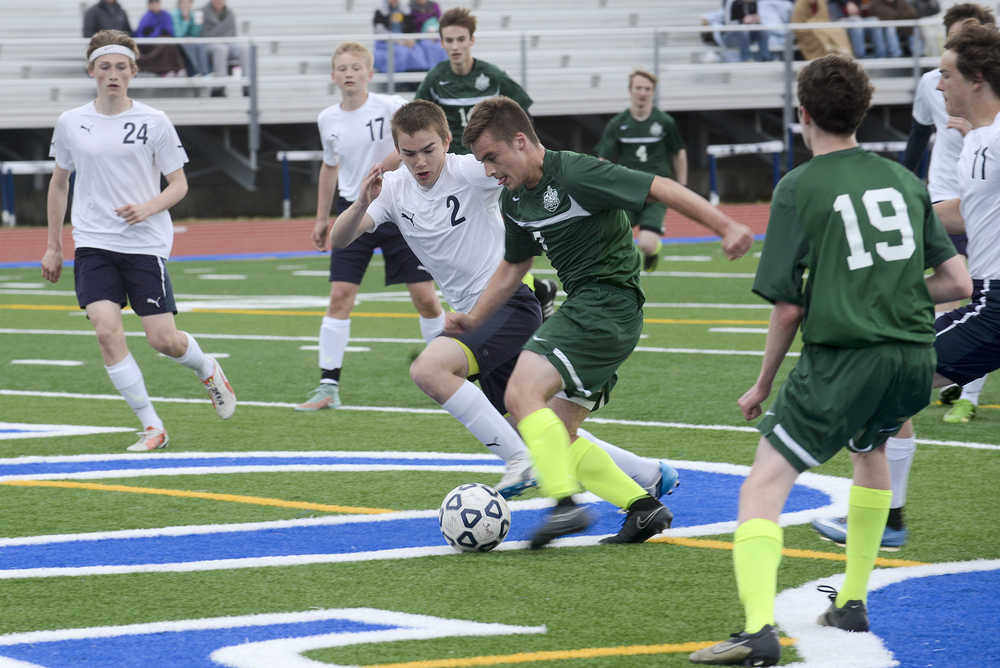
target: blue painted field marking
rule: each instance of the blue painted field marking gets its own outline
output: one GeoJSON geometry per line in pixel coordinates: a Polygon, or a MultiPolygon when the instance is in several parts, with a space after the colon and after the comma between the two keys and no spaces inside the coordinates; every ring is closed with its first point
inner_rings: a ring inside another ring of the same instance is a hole
{"type": "Polygon", "coordinates": [[[41,438],[123,432],[135,432],[134,428],[77,425],[22,423],[0,421],[0,440],[4,440],[28,438],[41,438]]]}

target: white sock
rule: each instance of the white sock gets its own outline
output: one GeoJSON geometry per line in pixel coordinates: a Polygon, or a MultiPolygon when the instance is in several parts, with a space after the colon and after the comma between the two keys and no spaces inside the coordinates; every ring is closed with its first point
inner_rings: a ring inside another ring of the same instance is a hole
{"type": "Polygon", "coordinates": [[[477,386],[468,381],[464,381],[459,389],[441,405],[444,409],[463,424],[475,437],[493,453],[500,457],[506,462],[530,456],[525,444],[515,429],[495,408],[477,386]]]}
{"type": "Polygon", "coordinates": [[[915,436],[906,438],[890,437],[885,445],[891,481],[892,498],[890,508],[898,508],[905,505],[909,472],[916,451],[915,436]]]}
{"type": "Polygon", "coordinates": [[[192,370],[198,375],[199,379],[203,381],[210,377],[214,372],[215,365],[212,357],[204,354],[195,338],[186,332],[182,332],[187,337],[188,345],[184,354],[178,357],[172,359],[182,365],[192,370]]]}
{"type": "Polygon", "coordinates": [[[961,398],[969,401],[974,405],[978,406],[979,398],[985,384],[986,376],[983,376],[964,385],[962,391],[961,398]]]}
{"type": "Polygon", "coordinates": [[[341,368],[343,363],[344,352],[350,336],[350,319],[336,319],[324,315],[319,336],[319,368],[326,370],[331,370],[341,368]]]}
{"type": "Polygon", "coordinates": [[[640,456],[598,438],[585,429],[578,427],[577,434],[596,444],[610,456],[616,465],[645,490],[658,482],[660,475],[659,464],[657,460],[640,456]]]}
{"type": "Polygon", "coordinates": [[[106,370],[114,386],[124,398],[142,424],[144,429],[150,427],[163,429],[163,424],[152,405],[147,392],[142,374],[133,356],[129,353],[123,360],[111,366],[105,366],[106,370]]]}
{"type": "Polygon", "coordinates": [[[445,315],[443,312],[435,318],[425,318],[421,316],[419,319],[419,324],[422,337],[427,345],[443,331],[445,322],[445,315]]]}

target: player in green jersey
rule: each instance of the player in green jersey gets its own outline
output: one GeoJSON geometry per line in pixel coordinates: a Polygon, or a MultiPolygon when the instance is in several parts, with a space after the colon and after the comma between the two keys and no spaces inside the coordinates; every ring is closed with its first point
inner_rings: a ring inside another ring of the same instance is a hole
{"type": "Polygon", "coordinates": [[[777,571],[782,549],[781,510],[800,472],[823,463],[845,446],[850,450],[855,473],[849,496],[846,576],[839,594],[830,588],[831,603],[817,623],[850,631],[867,631],[866,592],[891,500],[890,483],[884,443],[912,415],[928,404],[935,365],[933,304],[966,296],[972,291],[968,273],[933,210],[925,187],[902,165],[861,150],[854,135],[870,104],[872,88],[864,70],[853,60],[833,55],[813,60],[799,74],[797,94],[803,139],[814,157],[782,178],[774,192],[766,239],[753,290],[774,304],[759,378],[738,402],[746,419],[759,418],[777,372],[801,324],[804,350],[757,429],[762,433],[750,473],[741,489],[733,556],[737,586],[747,619],[743,630],[720,643],[691,654],[691,662],[718,665],[775,665],[781,653],[774,617],[777,571]],[[925,280],[926,267],[934,270],[925,280]]]}
{"type": "Polygon", "coordinates": [[[504,95],[514,99],[526,110],[532,103],[531,97],[501,69],[480,59],[473,58],[471,50],[475,43],[476,19],[468,9],[459,7],[448,10],[440,17],[439,28],[441,44],[448,56],[448,60],[440,62],[428,72],[415,94],[415,99],[426,99],[436,103],[444,109],[453,139],[449,151],[458,154],[468,154],[470,149],[462,142],[463,131],[467,123],[469,113],[477,102],[498,95],[504,95]]]}
{"type": "Polygon", "coordinates": [[[505,401],[532,456],[542,493],[557,500],[557,505],[532,538],[532,548],[540,547],[559,536],[585,529],[591,521],[588,511],[574,503],[573,495],[584,488],[629,511],[621,531],[607,542],[640,542],[670,525],[670,512],[626,477],[602,451],[576,431],[590,412],[605,403],[617,378],[616,370],[636,346],[641,330],[643,294],[639,286],[639,262],[625,209],[637,211],[651,198],[670,205],[723,236],[723,249],[731,259],[744,255],[753,241],[749,228],[732,220],[674,180],[636,171],[578,153],[548,151],[541,145],[525,111],[511,98],[497,97],[478,103],[470,116],[463,141],[505,189],[499,200],[506,230],[504,257],[475,306],[467,313],[447,314],[446,331],[461,332],[474,329],[511,296],[539,253],[546,253],[569,297],[524,345],[506,389],[505,401]]]}
{"type": "MultiPolygon", "coordinates": [[[[656,108],[653,103],[657,76],[637,68],[629,76],[630,108],[610,119],[595,149],[597,156],[624,166],[674,179],[682,185],[687,185],[687,154],[674,119],[668,114],[656,108]]],[[[638,227],[638,246],[644,257],[643,270],[654,271],[657,265],[664,230],[666,207],[659,203],[649,203],[632,218],[633,227],[638,227]]]]}

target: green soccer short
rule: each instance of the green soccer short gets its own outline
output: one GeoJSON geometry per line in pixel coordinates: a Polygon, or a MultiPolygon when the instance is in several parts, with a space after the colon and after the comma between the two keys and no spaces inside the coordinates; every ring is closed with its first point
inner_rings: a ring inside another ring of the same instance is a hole
{"type": "Polygon", "coordinates": [[[630,222],[632,226],[638,226],[640,230],[649,230],[662,236],[664,233],[664,219],[667,209],[666,205],[658,202],[647,203],[639,212],[628,211],[630,222]]]}
{"type": "Polygon", "coordinates": [[[535,333],[523,348],[544,356],[561,374],[566,397],[592,411],[607,403],[612,389],[617,381],[617,369],[629,356],[638,342],[643,327],[642,292],[636,289],[599,283],[591,283],[576,290],[535,333]]]}
{"type": "Polygon", "coordinates": [[[936,356],[932,345],[896,342],[875,345],[864,348],[840,348],[811,344],[804,347],[800,359],[780,389],[776,399],[756,427],[780,453],[800,472],[825,462],[844,447],[856,452],[865,452],[884,443],[887,438],[897,433],[905,421],[929,404],[936,356]]]}

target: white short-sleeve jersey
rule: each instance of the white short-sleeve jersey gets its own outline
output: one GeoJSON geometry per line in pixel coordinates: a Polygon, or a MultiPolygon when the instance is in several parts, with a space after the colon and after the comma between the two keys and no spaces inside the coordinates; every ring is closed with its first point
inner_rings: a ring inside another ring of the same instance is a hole
{"type": "Polygon", "coordinates": [[[941,75],[939,70],[935,68],[927,72],[921,77],[915,94],[912,112],[913,118],[922,125],[933,125],[935,129],[935,137],[928,172],[928,190],[933,202],[952,199],[959,196],[956,167],[963,144],[963,137],[957,129],[947,127],[948,115],[945,108],[943,95],[937,88],[941,75]]]}
{"type": "Polygon", "coordinates": [[[966,135],[957,170],[960,183],[960,207],[968,239],[968,262],[970,275],[976,279],[1000,279],[1000,114],[998,114],[991,125],[974,129],[966,135]]]}
{"type": "Polygon", "coordinates": [[[361,182],[371,168],[395,151],[389,123],[395,111],[405,104],[406,100],[398,96],[369,93],[366,101],[360,108],[346,112],[338,104],[328,107],[319,114],[317,121],[323,148],[323,161],[330,166],[338,166],[338,190],[342,198],[352,202],[357,199],[361,182]]]}
{"type": "Polygon", "coordinates": [[[114,210],[126,204],[142,204],[161,193],[161,177],[183,167],[188,158],[174,127],[165,114],[141,102],[133,101],[132,108],[120,114],[109,116],[98,113],[93,102],[65,112],[57,119],[49,154],[61,168],[75,172],[71,218],[75,245],[133,254],[147,254],[168,258],[172,247],[173,227],[169,212],[164,210],[134,225],[128,225],[114,210]]]}
{"type": "Polygon", "coordinates": [[[366,211],[376,224],[395,222],[408,245],[438,285],[447,302],[457,311],[466,312],[474,306],[500,262],[504,249],[504,230],[497,202],[501,187],[494,178],[486,176],[483,166],[471,155],[447,154],[445,164],[436,183],[428,189],[420,186],[405,166],[384,175],[381,193],[366,211]]]}

